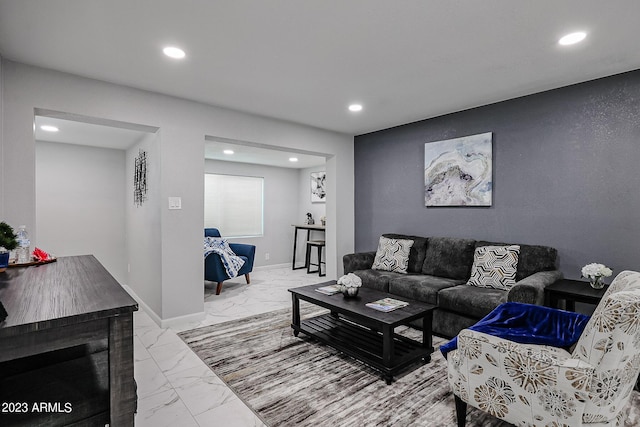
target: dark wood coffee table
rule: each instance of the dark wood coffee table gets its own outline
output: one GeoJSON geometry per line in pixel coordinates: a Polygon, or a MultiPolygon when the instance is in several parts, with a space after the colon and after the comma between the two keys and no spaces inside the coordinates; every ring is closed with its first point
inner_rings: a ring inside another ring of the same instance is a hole
{"type": "Polygon", "coordinates": [[[290,289],[293,304],[292,327],[295,337],[301,332],[346,354],[380,371],[388,384],[392,383],[394,374],[417,362],[429,363],[433,349],[432,342],[432,314],[436,306],[366,288],[360,288],[358,296],[354,298],[346,298],[340,293],[329,296],[316,291],[320,287],[337,283],[332,281],[325,283],[290,289]],[[394,333],[395,328],[418,319],[423,319],[423,335],[422,343],[394,333]],[[409,302],[408,306],[386,313],[368,307],[364,304],[388,297],[409,302]],[[330,313],[302,320],[300,314],[300,299],[328,309],[330,313]]]}

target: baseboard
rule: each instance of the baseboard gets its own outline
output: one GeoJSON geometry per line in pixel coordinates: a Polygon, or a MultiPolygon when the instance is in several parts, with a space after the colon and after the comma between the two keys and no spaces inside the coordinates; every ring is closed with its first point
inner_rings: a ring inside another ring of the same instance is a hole
{"type": "Polygon", "coordinates": [[[190,314],[182,316],[179,316],[167,319],[163,319],[160,324],[160,328],[170,328],[175,326],[179,326],[189,322],[200,322],[204,320],[207,314],[203,311],[204,312],[190,314]]]}
{"type": "Polygon", "coordinates": [[[162,320],[143,300],[138,296],[134,290],[127,285],[121,285],[131,296],[133,298],[137,301],[140,308],[160,327],[162,320]]]}
{"type": "Polygon", "coordinates": [[[266,270],[277,269],[289,267],[292,265],[289,263],[285,263],[283,264],[278,264],[262,266],[254,266],[253,270],[255,271],[260,270],[266,270]]]}
{"type": "Polygon", "coordinates": [[[201,322],[206,316],[205,312],[196,313],[167,319],[160,318],[128,285],[122,285],[125,290],[137,301],[141,309],[161,328],[168,328],[188,322],[201,322]]]}

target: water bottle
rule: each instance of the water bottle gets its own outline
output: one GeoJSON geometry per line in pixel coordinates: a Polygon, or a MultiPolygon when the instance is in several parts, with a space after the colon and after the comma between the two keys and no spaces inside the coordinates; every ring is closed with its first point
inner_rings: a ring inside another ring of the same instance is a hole
{"type": "Polygon", "coordinates": [[[17,234],[17,238],[18,246],[16,249],[17,260],[15,261],[19,264],[27,263],[31,261],[30,250],[30,241],[26,229],[25,225],[20,226],[17,234]]]}

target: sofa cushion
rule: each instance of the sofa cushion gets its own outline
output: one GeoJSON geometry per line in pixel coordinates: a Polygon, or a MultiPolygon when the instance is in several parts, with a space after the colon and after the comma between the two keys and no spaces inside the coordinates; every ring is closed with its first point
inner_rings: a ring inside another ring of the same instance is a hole
{"type": "Polygon", "coordinates": [[[472,316],[468,316],[463,313],[453,312],[439,308],[434,310],[433,317],[432,330],[433,334],[449,338],[455,337],[461,330],[469,327],[477,323],[479,319],[472,316]]]}
{"type": "Polygon", "coordinates": [[[507,302],[508,291],[504,290],[489,288],[482,288],[471,286],[463,285],[457,286],[441,290],[438,294],[438,305],[440,308],[478,318],[482,318],[490,312],[497,306],[502,303],[507,302]]]}
{"type": "Polygon", "coordinates": [[[473,286],[506,290],[511,289],[515,283],[518,260],[518,256],[520,248],[517,244],[510,246],[483,246],[475,249],[474,258],[470,279],[467,284],[473,286]]]}
{"type": "Polygon", "coordinates": [[[387,238],[381,235],[379,242],[375,258],[372,267],[375,270],[388,271],[402,273],[407,273],[407,269],[409,258],[409,254],[410,250],[413,245],[413,240],[395,239],[387,238]]]}
{"type": "MultiPolygon", "coordinates": [[[[556,269],[557,250],[551,247],[546,246],[517,244],[520,246],[519,258],[516,275],[516,282],[539,271],[551,271],[556,269]]],[[[508,246],[513,245],[510,243],[500,243],[484,241],[477,241],[475,247],[488,246],[508,246]]]]}
{"type": "Polygon", "coordinates": [[[424,262],[427,245],[427,238],[418,236],[397,234],[392,234],[388,233],[381,236],[388,238],[406,240],[413,240],[414,242],[409,254],[409,259],[407,271],[410,273],[420,273],[424,262]]]}
{"type": "Polygon", "coordinates": [[[362,279],[362,286],[385,292],[389,292],[389,283],[391,279],[401,277],[406,277],[406,274],[384,271],[369,269],[365,270],[355,270],[353,273],[362,279]]]}
{"type": "Polygon", "coordinates": [[[424,274],[441,277],[464,280],[466,281],[469,277],[474,255],[475,245],[475,240],[469,239],[433,237],[428,240],[424,264],[421,271],[424,274]]]}
{"type": "Polygon", "coordinates": [[[413,299],[431,304],[437,304],[437,295],[440,290],[459,285],[465,282],[462,280],[445,278],[419,274],[410,274],[402,277],[389,279],[389,292],[395,295],[408,298],[413,299]]]}

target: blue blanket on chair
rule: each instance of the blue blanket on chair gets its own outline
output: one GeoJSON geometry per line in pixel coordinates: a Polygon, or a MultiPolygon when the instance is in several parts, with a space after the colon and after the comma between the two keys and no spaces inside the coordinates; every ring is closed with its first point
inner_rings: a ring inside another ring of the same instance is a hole
{"type": "Polygon", "coordinates": [[[245,261],[234,253],[230,247],[226,239],[217,237],[204,237],[204,259],[211,253],[214,253],[219,255],[226,272],[230,279],[237,276],[245,261]]]}
{"type": "MultiPolygon", "coordinates": [[[[502,338],[519,343],[548,345],[555,347],[569,347],[577,342],[591,316],[536,305],[512,302],[506,302],[497,307],[489,314],[468,329],[502,338]]],[[[457,336],[450,341],[441,346],[440,350],[446,359],[448,352],[457,348],[457,336]]]]}

